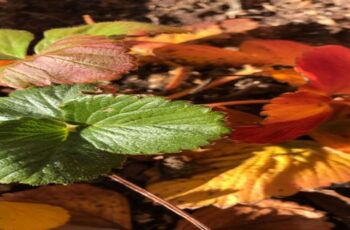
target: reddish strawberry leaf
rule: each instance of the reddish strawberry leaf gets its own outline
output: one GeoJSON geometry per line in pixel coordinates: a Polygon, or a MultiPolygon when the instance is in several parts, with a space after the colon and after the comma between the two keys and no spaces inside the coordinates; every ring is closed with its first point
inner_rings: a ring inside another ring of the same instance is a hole
{"type": "Polygon", "coordinates": [[[277,143],[289,140],[292,140],[307,133],[324,121],[332,114],[332,109],[329,104],[330,98],[312,91],[296,91],[298,92],[284,94],[272,100],[270,104],[266,105],[262,114],[268,116],[260,125],[242,126],[235,130],[232,135],[232,139],[250,143],[277,143]]]}
{"type": "Polygon", "coordinates": [[[259,125],[243,126],[235,130],[232,134],[232,139],[247,143],[265,144],[266,143],[278,143],[294,139],[303,135],[304,135],[328,118],[330,114],[318,114],[318,115],[300,120],[285,122],[275,123],[271,123],[263,125],[259,125]]]}
{"type": "Polygon", "coordinates": [[[321,90],[326,93],[331,94],[346,94],[350,93],[350,49],[341,46],[333,45],[328,45],[326,46],[318,47],[308,51],[303,54],[303,56],[297,59],[296,70],[302,74],[310,80],[310,86],[317,89],[321,90]]]}
{"type": "Polygon", "coordinates": [[[19,61],[5,68],[0,73],[0,84],[16,88],[24,88],[32,85],[41,86],[50,85],[53,83],[86,83],[116,79],[122,74],[127,72],[135,67],[133,59],[127,52],[128,50],[125,45],[117,41],[101,36],[77,35],[57,41],[50,46],[42,53],[34,56],[22,61],[19,61]]]}

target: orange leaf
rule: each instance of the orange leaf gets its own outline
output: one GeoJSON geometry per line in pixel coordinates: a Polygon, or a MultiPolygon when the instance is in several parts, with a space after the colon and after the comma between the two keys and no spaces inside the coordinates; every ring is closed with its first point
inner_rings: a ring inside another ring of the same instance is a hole
{"type": "Polygon", "coordinates": [[[271,100],[269,104],[265,105],[261,114],[267,116],[267,117],[262,124],[267,124],[279,122],[293,121],[307,118],[321,114],[325,114],[329,115],[332,111],[330,104],[331,98],[328,97],[321,94],[316,94],[316,92],[312,92],[300,90],[296,92],[282,94],[282,95],[271,100]]]}
{"type": "Polygon", "coordinates": [[[247,53],[243,53],[238,51],[221,48],[205,45],[174,44],[169,44],[162,47],[158,48],[154,50],[154,54],[161,59],[183,64],[200,65],[219,65],[238,66],[249,63],[252,64],[265,64],[259,59],[254,57],[247,53]]]}
{"type": "MultiPolygon", "coordinates": [[[[311,230],[315,229],[322,230],[328,230],[332,229],[333,224],[326,222],[325,213],[306,206],[302,206],[296,203],[290,202],[285,202],[278,200],[266,200],[250,205],[238,205],[228,209],[221,209],[214,207],[208,207],[197,211],[193,213],[194,217],[214,230],[234,229],[245,230],[279,230],[282,228],[285,230],[311,230]]],[[[181,219],[176,229],[177,230],[197,230],[191,224],[181,219]]]]}
{"type": "Polygon", "coordinates": [[[266,67],[268,68],[263,69],[263,71],[255,73],[255,75],[260,76],[264,76],[271,77],[280,82],[287,83],[293,86],[294,86],[298,87],[306,84],[307,82],[306,78],[296,72],[295,70],[291,69],[281,69],[277,70],[270,67],[266,67]]]}
{"type": "Polygon", "coordinates": [[[221,141],[205,150],[194,152],[189,155],[198,166],[192,177],[157,182],[147,187],[149,191],[161,197],[182,208],[189,208],[193,209],[209,205],[213,205],[222,208],[227,208],[238,203],[253,203],[268,198],[278,196],[289,196],[301,190],[309,191],[335,183],[342,183],[350,181],[350,155],[330,148],[322,147],[313,142],[307,141],[295,141],[286,143],[282,145],[243,145],[221,141]]]}
{"type": "Polygon", "coordinates": [[[331,99],[323,95],[307,91],[299,91],[291,93],[286,93],[272,100],[270,104],[267,104],[261,114],[268,117],[259,125],[242,126],[233,131],[232,138],[246,143],[258,143],[262,144],[267,143],[277,143],[294,139],[298,137],[306,134],[321,123],[328,119],[331,115],[333,111],[329,103],[331,99]]]}
{"type": "Polygon", "coordinates": [[[240,51],[251,55],[270,64],[277,65],[282,65],[293,66],[295,63],[295,59],[300,56],[306,51],[312,49],[313,47],[308,45],[297,42],[285,40],[249,40],[244,42],[240,46],[240,51]]]}
{"type": "Polygon", "coordinates": [[[54,83],[87,83],[99,81],[103,81],[116,79],[123,73],[127,72],[136,66],[133,59],[124,45],[112,39],[100,36],[82,35],[78,35],[59,40],[51,45],[41,53],[26,60],[16,62],[8,67],[4,68],[0,75],[0,84],[16,88],[24,88],[32,85],[41,86],[50,85],[54,83]]]}
{"type": "Polygon", "coordinates": [[[322,91],[329,94],[350,94],[350,49],[342,46],[334,45],[326,45],[328,46],[323,46],[312,49],[304,53],[302,57],[298,58],[297,63],[295,68],[297,72],[301,73],[310,80],[310,86],[314,88],[322,91]]]}

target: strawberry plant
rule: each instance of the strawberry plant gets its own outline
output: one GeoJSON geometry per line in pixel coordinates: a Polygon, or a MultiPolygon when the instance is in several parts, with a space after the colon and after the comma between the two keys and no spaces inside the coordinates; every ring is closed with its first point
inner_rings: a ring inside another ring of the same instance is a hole
{"type": "MultiPolygon", "coordinates": [[[[194,213],[199,218],[218,214],[230,215],[229,211],[219,210],[215,207],[240,212],[247,209],[254,214],[264,213],[261,219],[270,218],[264,211],[269,205],[278,209],[277,213],[292,215],[300,208],[312,213],[312,209],[281,201],[268,200],[272,197],[282,197],[350,181],[350,159],[348,143],[349,136],[350,50],[340,45],[313,46],[292,41],[276,40],[244,40],[236,50],[201,44],[192,44],[237,32],[245,32],[240,23],[247,23],[247,30],[256,28],[258,23],[243,19],[179,28],[132,22],[104,22],[68,28],[59,28],[46,31],[43,38],[35,47],[35,54],[29,55],[27,49],[34,37],[30,32],[4,29],[0,30],[0,85],[16,89],[0,99],[0,183],[21,183],[33,185],[64,184],[90,180],[106,174],[115,168],[122,168],[128,156],[178,153],[182,157],[195,165],[189,177],[170,179],[155,176],[146,186],[152,194],[115,175],[109,175],[110,179],[121,183],[168,207],[202,229],[208,229],[178,209],[195,209],[213,205],[194,213]],[[174,100],[218,87],[248,77],[257,77],[265,76],[290,85],[294,88],[271,99],[259,99],[211,102],[195,105],[188,102],[174,100]],[[99,82],[118,80],[137,67],[155,64],[169,67],[169,80],[160,94],[167,97],[101,93],[99,82]],[[234,67],[235,74],[211,77],[207,82],[200,79],[201,85],[185,89],[179,87],[185,80],[195,75],[190,71],[206,69],[208,65],[214,68],[234,67]],[[229,106],[257,104],[264,104],[259,116],[234,109],[229,106]],[[242,203],[246,206],[235,206],[242,203]]],[[[9,201],[26,202],[33,193],[48,190],[44,188],[17,194],[18,199],[3,198],[0,203],[9,201]]],[[[57,190],[63,194],[71,189],[63,186],[53,186],[52,195],[57,190]]],[[[60,210],[61,220],[48,226],[58,225],[69,218],[60,210]]],[[[330,225],[322,220],[319,224],[329,230],[330,225]]],[[[65,201],[65,208],[77,211],[65,201]]],[[[186,224],[181,223],[179,229],[189,228],[186,224]]],[[[94,188],[82,186],[83,191],[94,188]]],[[[88,211],[92,215],[101,210],[88,211]]],[[[56,207],[43,207],[50,211],[56,207]]],[[[224,223],[213,223],[214,226],[220,226],[224,223]]],[[[60,202],[50,202],[51,206],[60,202]]],[[[84,197],[91,203],[90,197],[84,197]]]]}

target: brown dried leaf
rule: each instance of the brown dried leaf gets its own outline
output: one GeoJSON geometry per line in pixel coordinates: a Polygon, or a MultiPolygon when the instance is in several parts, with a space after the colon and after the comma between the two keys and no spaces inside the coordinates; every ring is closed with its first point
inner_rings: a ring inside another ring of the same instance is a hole
{"type": "Polygon", "coordinates": [[[113,227],[122,226],[127,229],[131,229],[130,216],[130,212],[128,202],[122,195],[116,192],[107,190],[84,184],[74,184],[76,185],[60,186],[48,186],[35,189],[12,193],[4,194],[0,199],[0,201],[9,201],[26,202],[48,204],[58,206],[64,208],[70,213],[71,217],[69,224],[94,227],[113,227]]]}
{"type": "MultiPolygon", "coordinates": [[[[326,221],[324,212],[317,211],[309,207],[300,205],[292,202],[285,202],[277,200],[266,200],[250,205],[237,205],[228,209],[221,209],[214,207],[209,207],[196,211],[193,216],[214,230],[228,230],[232,229],[247,230],[279,230],[283,228],[285,230],[312,230],[316,229],[321,230],[327,230],[332,228],[332,224],[326,221]]],[[[192,225],[182,219],[175,230],[195,230],[196,228],[192,225]]]]}

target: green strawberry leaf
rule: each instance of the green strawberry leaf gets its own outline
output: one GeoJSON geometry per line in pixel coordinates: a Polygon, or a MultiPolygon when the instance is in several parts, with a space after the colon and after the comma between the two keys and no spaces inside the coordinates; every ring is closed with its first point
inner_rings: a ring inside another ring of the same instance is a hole
{"type": "Polygon", "coordinates": [[[61,85],[53,87],[37,88],[32,88],[25,90],[21,90],[11,93],[9,97],[0,97],[0,121],[10,120],[14,120],[25,117],[38,118],[46,118],[63,119],[62,112],[59,107],[61,105],[65,102],[85,95],[82,93],[85,91],[94,91],[95,87],[92,85],[77,84],[72,86],[68,85],[61,85]]]}
{"type": "Polygon", "coordinates": [[[0,123],[0,183],[10,183],[17,182],[35,185],[39,185],[53,183],[69,183],[77,181],[83,181],[92,179],[104,173],[108,173],[113,167],[120,167],[124,161],[125,157],[117,154],[112,154],[97,150],[89,143],[80,137],[78,133],[69,134],[69,126],[63,122],[50,119],[23,118],[18,120],[13,120],[0,123]]]}
{"type": "Polygon", "coordinates": [[[143,154],[172,153],[182,150],[191,149],[204,145],[228,132],[223,121],[223,115],[201,106],[191,104],[181,101],[168,101],[159,97],[147,97],[143,98],[127,95],[116,96],[108,95],[88,95],[83,93],[93,91],[93,86],[83,85],[77,85],[71,86],[62,85],[43,88],[34,88],[13,93],[8,97],[0,97],[0,183],[10,183],[15,182],[26,183],[35,185],[51,183],[67,183],[94,178],[101,174],[106,173],[113,167],[120,167],[124,160],[123,154],[143,154]]]}
{"type": "Polygon", "coordinates": [[[33,34],[27,31],[22,30],[2,29],[0,29],[0,60],[21,59],[22,59],[26,57],[28,47],[30,43],[34,38],[33,34]]]}
{"type": "Polygon", "coordinates": [[[66,121],[82,125],[81,136],[94,145],[97,149],[124,154],[140,154],[173,153],[180,150],[193,149],[199,146],[207,144],[209,140],[215,140],[228,131],[224,126],[223,121],[223,116],[219,113],[213,112],[208,108],[187,103],[182,101],[171,102],[158,97],[152,97],[140,98],[127,95],[115,97],[111,96],[102,95],[98,96],[86,96],[70,102],[66,103],[62,108],[65,112],[66,121]]]}
{"type": "Polygon", "coordinates": [[[111,36],[132,35],[140,35],[160,33],[174,33],[185,32],[184,29],[169,26],[155,25],[150,23],[146,23],[127,21],[117,21],[113,22],[103,22],[67,28],[61,28],[51,29],[44,32],[44,37],[35,47],[35,52],[39,53],[45,49],[51,44],[56,41],[65,37],[78,34],[97,35],[111,36]]]}

